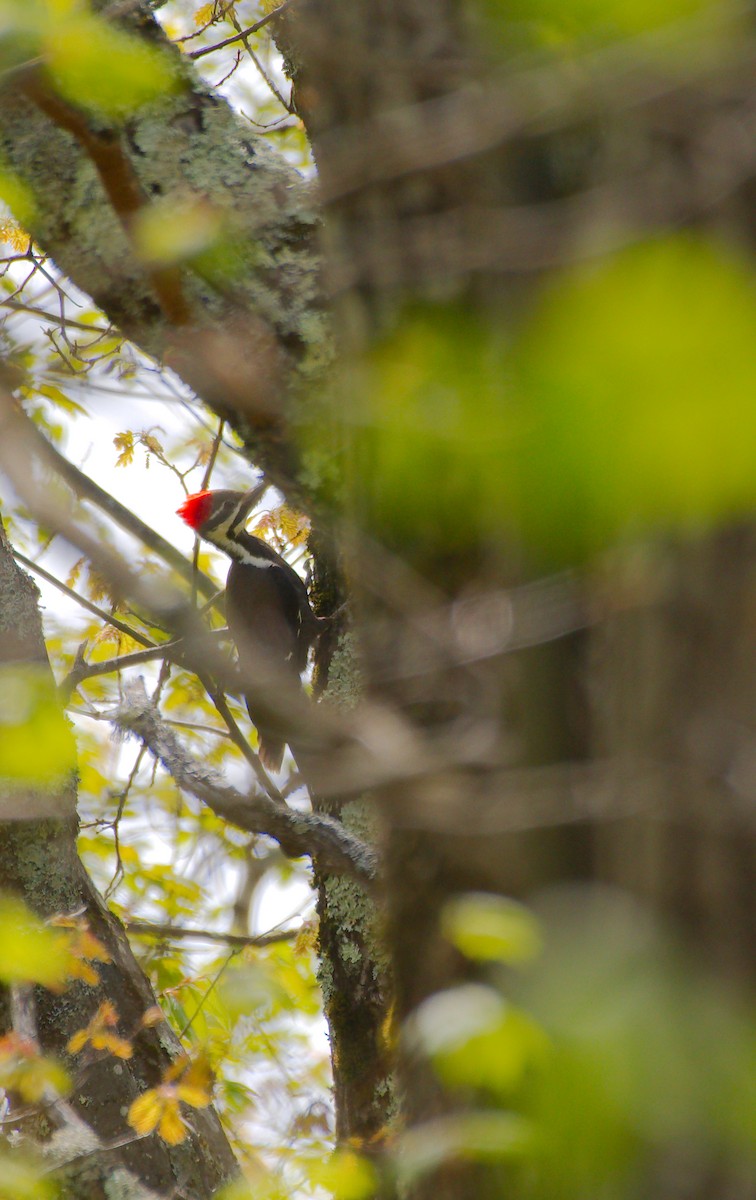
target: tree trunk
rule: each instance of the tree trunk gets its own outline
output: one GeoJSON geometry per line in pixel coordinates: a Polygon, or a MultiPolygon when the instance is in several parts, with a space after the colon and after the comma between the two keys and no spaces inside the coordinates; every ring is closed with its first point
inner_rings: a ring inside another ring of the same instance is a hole
{"type": "MultiPolygon", "coordinates": [[[[193,1109],[189,1118],[189,1137],[180,1145],[170,1146],[154,1132],[143,1139],[137,1136],[124,1117],[139,1093],[160,1083],[164,1073],[183,1051],[165,1019],[155,1026],[142,1027],[142,1016],[157,1003],[153,991],[132,955],[127,938],[91,884],[76,853],[76,787],[71,776],[52,791],[5,781],[0,799],[0,878],[4,889],[18,895],[39,917],[81,916],[111,958],[98,966],[99,981],[94,987],[76,979],[61,994],[34,987],[35,1036],[42,1053],[64,1062],[74,1082],[71,1095],[45,1108],[45,1119],[31,1121],[32,1145],[38,1144],[54,1167],[62,1195],[73,1200],[104,1200],[117,1178],[121,1194],[135,1200],[171,1195],[184,1200],[207,1200],[239,1171],[214,1109],[193,1109]],[[111,1001],[118,1013],[118,1032],[133,1043],[133,1056],[126,1061],[106,1052],[95,1053],[86,1067],[67,1049],[70,1038],[88,1025],[103,1002],[111,1001]]],[[[4,531],[0,525],[0,665],[43,669],[52,694],[54,685],[43,642],[36,587],[15,562],[4,531]]],[[[3,1034],[12,1029],[14,1015],[7,990],[1,1004],[3,1034]]],[[[24,1131],[29,1123],[18,1111],[18,1127],[24,1131]]]]}

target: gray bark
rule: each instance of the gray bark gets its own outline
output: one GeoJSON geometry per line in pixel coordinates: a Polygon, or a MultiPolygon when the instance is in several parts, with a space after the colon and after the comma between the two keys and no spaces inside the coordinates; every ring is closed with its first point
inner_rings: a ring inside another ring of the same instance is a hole
{"type": "MultiPolygon", "coordinates": [[[[322,289],[318,215],[313,188],[180,62],[153,19],[142,11],[134,17],[136,29],[172,57],[183,84],[177,92],[132,115],[122,128],[100,128],[77,113],[56,107],[36,77],[5,90],[0,98],[0,143],[14,172],[29,186],[38,203],[30,232],[61,269],[141,348],[175,370],[245,441],[251,461],[295,499],[310,507],[332,489],[338,471],[332,448],[303,443],[295,434],[299,421],[313,421],[311,385],[321,385],[333,353],[322,289]],[[203,274],[189,267],[160,278],[139,263],[130,235],[129,215],[117,185],[123,182],[137,208],[162,197],[194,198],[221,213],[234,258],[232,273],[203,274]]],[[[350,1062],[349,1083],[360,1088],[360,1103],[349,1099],[349,1087],[337,1088],[339,1136],[369,1142],[394,1108],[384,1038],[386,1003],[383,970],[373,955],[375,913],[361,886],[343,880],[331,883],[321,870],[322,976],[332,1022],[331,1047],[341,1077],[350,1062]],[[336,1019],[340,1000],[326,980],[333,978],[351,989],[348,1021],[336,1019]],[[366,1064],[365,1046],[381,1050],[366,1064]],[[354,975],[357,966],[365,986],[356,988],[354,975]]],[[[340,585],[324,551],[321,557],[319,611],[333,612],[340,585]]],[[[321,656],[320,678],[327,680],[330,652],[321,656]]],[[[334,644],[343,633],[343,621],[332,624],[334,644]]]]}
{"type": "MultiPolygon", "coordinates": [[[[312,186],[186,67],[150,15],[138,11],[134,21],[140,34],[162,48],[180,83],[175,91],[135,113],[121,126],[104,126],[57,99],[34,69],[15,74],[0,99],[0,146],[10,169],[27,185],[36,202],[30,232],[59,268],[96,302],[123,333],[148,353],[173,368],[194,390],[232,422],[250,447],[254,460],[291,488],[301,469],[291,440],[282,437],[284,415],[306,383],[318,376],[331,353],[320,287],[320,262],[317,244],[318,218],[312,186]],[[226,251],[233,264],[204,272],[189,267],[161,273],[140,262],[133,240],[133,218],[152,201],[177,197],[203,204],[221,221],[226,251]]],[[[317,480],[317,463],[308,466],[317,480]]]]}
{"type": "MultiPolygon", "coordinates": [[[[181,1046],[165,1020],[151,1028],[140,1029],[141,1017],[157,1000],[132,954],[123,928],[110,913],[87,876],[76,852],[76,783],[71,776],[43,793],[3,781],[0,829],[0,879],[3,889],[17,895],[41,918],[81,915],[112,958],[98,967],[100,981],[95,987],[76,980],[60,994],[35,986],[30,1007],[32,1028],[15,1031],[35,1038],[42,1053],[63,1061],[75,1082],[72,1094],[24,1115],[24,1104],[12,1105],[11,1114],[28,1143],[42,1152],[66,1200],[105,1200],[117,1179],[120,1195],[132,1200],[171,1195],[182,1200],[207,1200],[237,1175],[237,1165],[213,1108],[192,1110],[189,1137],[179,1146],[171,1147],[155,1133],[140,1140],[124,1119],[130,1104],[144,1089],[158,1085],[166,1068],[181,1054],[181,1046]],[[96,1054],[79,1080],[80,1061],[66,1050],[70,1037],[87,1026],[105,999],[114,1003],[123,1033],[135,1030],[133,1057],[125,1061],[108,1054],[96,1054]]],[[[44,647],[36,586],[15,562],[4,531],[0,525],[0,666],[31,666],[47,671],[51,692],[55,687],[44,647]]],[[[6,989],[0,996],[0,1026],[6,1034],[18,1021],[6,989]]]]}

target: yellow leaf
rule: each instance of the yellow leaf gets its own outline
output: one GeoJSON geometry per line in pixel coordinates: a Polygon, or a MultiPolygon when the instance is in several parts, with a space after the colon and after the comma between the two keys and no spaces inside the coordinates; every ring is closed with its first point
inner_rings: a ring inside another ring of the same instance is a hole
{"type": "Polygon", "coordinates": [[[211,21],[214,13],[214,3],[210,2],[203,5],[195,12],[194,17],[195,26],[202,27],[211,21]]]}
{"type": "Polygon", "coordinates": [[[293,545],[300,544],[307,536],[310,526],[309,520],[302,514],[297,512],[284,504],[279,511],[279,522],[282,533],[287,542],[293,545]]]}
{"type": "Polygon", "coordinates": [[[113,444],[120,453],[116,461],[116,466],[127,466],[132,463],[134,455],[134,434],[130,431],[125,431],[116,435],[113,439],[113,444]]]}
{"type": "Polygon", "coordinates": [[[45,927],[20,901],[10,898],[0,899],[0,980],[5,983],[34,982],[47,987],[59,987],[68,976],[69,956],[64,936],[45,927]]]}
{"type": "MultiPolygon", "coordinates": [[[[81,1049],[88,1041],[94,1050],[104,1050],[122,1059],[126,1059],[132,1057],[133,1049],[130,1043],[110,1030],[116,1026],[118,1021],[118,1013],[111,1001],[104,1001],[90,1021],[86,1029],[75,1034],[72,1043],[76,1042],[76,1048],[81,1049]],[[85,1035],[82,1042],[81,1034],[85,1035]]],[[[70,1043],[69,1049],[73,1048],[70,1043]]]]}
{"type": "Polygon", "coordinates": [[[115,605],[116,600],[113,594],[109,583],[90,563],[88,569],[88,581],[87,592],[90,598],[96,602],[107,600],[115,605]]]}
{"type": "Polygon", "coordinates": [[[109,952],[102,942],[85,927],[81,932],[80,943],[75,946],[75,952],[80,953],[82,957],[91,960],[107,963],[111,961],[111,956],[109,952]]]}
{"type": "Polygon", "coordinates": [[[153,1131],[161,1119],[163,1105],[158,1094],[155,1089],[149,1089],[133,1101],[128,1111],[127,1122],[138,1134],[145,1135],[153,1131]]]}
{"type": "Polygon", "coordinates": [[[69,973],[71,977],[80,979],[85,983],[93,987],[99,983],[100,979],[98,971],[86,961],[79,959],[75,959],[70,963],[69,973]]]}
{"type": "Polygon", "coordinates": [[[303,923],[298,932],[293,945],[293,951],[295,955],[300,955],[314,951],[317,947],[318,939],[318,920],[311,920],[303,923]]]}
{"type": "Polygon", "coordinates": [[[213,1074],[207,1054],[203,1051],[199,1051],[188,1064],[181,1078],[181,1085],[198,1088],[205,1092],[209,1092],[213,1084],[213,1074]]]}
{"type": "Polygon", "coordinates": [[[59,388],[53,385],[43,384],[36,387],[36,390],[39,395],[51,400],[68,412],[82,414],[86,415],[86,410],[80,405],[71,399],[59,388]]]}
{"type": "Polygon", "coordinates": [[[69,1040],[67,1047],[69,1054],[77,1054],[86,1044],[88,1040],[88,1033],[85,1028],[76,1032],[69,1040]]]}
{"type": "Polygon", "coordinates": [[[113,1025],[117,1022],[118,1014],[116,1007],[110,1000],[105,1000],[100,1006],[94,1020],[100,1024],[106,1024],[113,1025]]]}
{"type": "Polygon", "coordinates": [[[9,665],[0,669],[0,775],[12,780],[45,786],[60,785],[75,767],[76,751],[70,728],[60,708],[54,686],[47,667],[9,665]]]}
{"type": "Polygon", "coordinates": [[[202,1089],[201,1087],[179,1083],[176,1088],[176,1094],[180,1100],[192,1107],[206,1107],[210,1102],[211,1098],[208,1092],[202,1089]]]}
{"type": "Polygon", "coordinates": [[[106,1050],[115,1056],[122,1059],[129,1059],[133,1053],[133,1049],[130,1043],[116,1035],[107,1032],[103,1032],[98,1034],[94,1034],[91,1040],[93,1048],[106,1050]]]}
{"type": "Polygon", "coordinates": [[[77,582],[82,569],[86,561],[86,559],[82,556],[74,563],[65,582],[69,588],[73,588],[77,582]]]}
{"type": "Polygon", "coordinates": [[[161,444],[155,436],[149,433],[141,433],[140,438],[141,442],[146,448],[154,453],[159,454],[163,454],[163,448],[161,444]]]}
{"type": "Polygon", "coordinates": [[[0,240],[11,247],[17,254],[24,254],[28,252],[31,242],[30,236],[14,221],[9,219],[0,222],[0,240]]]}
{"type": "Polygon", "coordinates": [[[160,1120],[159,1129],[160,1136],[170,1145],[177,1145],[184,1141],[187,1135],[187,1129],[181,1116],[176,1102],[168,1102],[160,1120]]]}

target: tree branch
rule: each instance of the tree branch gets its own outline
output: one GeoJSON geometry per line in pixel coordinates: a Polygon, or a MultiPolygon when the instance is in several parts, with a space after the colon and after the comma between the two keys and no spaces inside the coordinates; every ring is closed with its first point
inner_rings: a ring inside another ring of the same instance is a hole
{"type": "Polygon", "coordinates": [[[282,4],[248,27],[240,30],[234,35],[220,41],[211,46],[202,48],[190,53],[186,56],[192,60],[196,60],[249,37],[280,16],[291,6],[292,0],[285,0],[282,4]]]}
{"type": "MultiPolygon", "coordinates": [[[[38,564],[15,549],[13,553],[15,559],[101,620],[144,646],[146,651],[137,653],[140,661],[161,656],[163,649],[141,633],[79,594],[38,564]]],[[[106,671],[97,670],[87,671],[86,674],[96,674],[105,673],[112,668],[111,664],[118,660],[110,660],[110,664],[97,664],[98,668],[107,667],[106,671]]],[[[78,683],[79,674],[75,667],[64,683],[76,674],[78,683]]]]}
{"type": "Polygon", "coordinates": [[[217,774],[190,758],[173,731],[162,719],[148,697],[142,680],[126,685],[124,704],[109,716],[117,727],[138,737],[182,789],[190,793],[225,820],[251,833],[268,835],[278,841],[283,851],[290,857],[311,856],[319,870],[349,875],[370,885],[376,877],[377,862],[374,852],[342,827],[338,821],[325,815],[297,812],[259,792],[244,794],[224,783],[217,774]]]}
{"type": "Polygon", "coordinates": [[[263,947],[293,940],[298,936],[299,929],[283,930],[260,935],[244,935],[221,931],[189,928],[167,924],[138,920],[125,921],[125,927],[130,934],[173,940],[185,940],[196,939],[222,943],[228,946],[242,948],[250,946],[263,947]]]}
{"type": "Polygon", "coordinates": [[[90,501],[109,516],[123,529],[132,534],[162,558],[182,577],[191,582],[196,579],[197,589],[208,598],[217,593],[217,583],[201,572],[196,572],[181,551],[163,537],[65,458],[44,436],[18,404],[14,404],[9,400],[4,414],[5,436],[16,441],[14,450],[28,461],[38,460],[50,468],[70,486],[77,496],[90,501]]]}

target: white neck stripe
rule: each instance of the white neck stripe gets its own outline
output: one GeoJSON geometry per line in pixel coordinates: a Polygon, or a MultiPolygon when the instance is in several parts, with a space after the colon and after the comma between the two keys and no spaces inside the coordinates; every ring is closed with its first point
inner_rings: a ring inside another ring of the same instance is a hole
{"type": "Polygon", "coordinates": [[[247,549],[236,540],[227,536],[228,527],[222,526],[209,532],[208,539],[219,548],[223,550],[235,561],[260,569],[270,568],[279,565],[273,560],[256,555],[247,549]]]}
{"type": "Polygon", "coordinates": [[[253,566],[257,568],[269,568],[279,565],[271,560],[257,557],[237,546],[233,557],[236,562],[240,561],[247,565],[253,566]]]}

